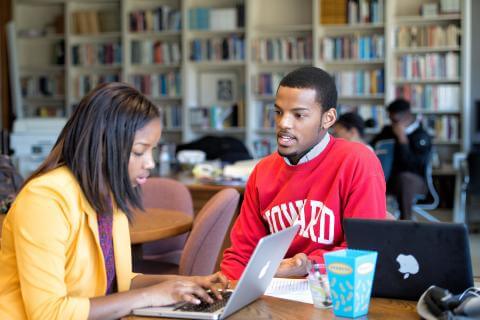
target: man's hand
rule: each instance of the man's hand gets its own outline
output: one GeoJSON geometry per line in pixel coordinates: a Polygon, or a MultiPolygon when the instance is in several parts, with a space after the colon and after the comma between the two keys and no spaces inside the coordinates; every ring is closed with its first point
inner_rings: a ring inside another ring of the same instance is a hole
{"type": "Polygon", "coordinates": [[[408,139],[406,134],[405,131],[406,127],[403,122],[399,121],[399,122],[392,124],[392,128],[393,132],[397,138],[399,142],[399,143],[404,144],[408,143],[408,139]]]}
{"type": "Polygon", "coordinates": [[[308,272],[307,267],[307,263],[308,259],[306,253],[298,253],[293,258],[283,259],[275,275],[277,277],[286,277],[305,276],[308,272]]]}

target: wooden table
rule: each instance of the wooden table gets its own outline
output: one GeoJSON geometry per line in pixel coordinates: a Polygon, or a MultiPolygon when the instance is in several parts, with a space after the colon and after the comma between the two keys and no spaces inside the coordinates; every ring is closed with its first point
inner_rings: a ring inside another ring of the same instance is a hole
{"type": "MultiPolygon", "coordinates": [[[[332,309],[315,309],[313,305],[266,296],[263,296],[248,306],[238,311],[228,318],[233,320],[238,319],[283,319],[287,320],[300,319],[320,319],[324,320],[331,319],[339,319],[334,316],[332,309]]],[[[370,304],[368,316],[356,319],[367,319],[371,320],[378,319],[418,319],[420,318],[416,311],[416,301],[411,301],[389,299],[373,298],[370,304]]],[[[148,319],[148,318],[136,316],[131,316],[123,319],[133,320],[148,319]]],[[[161,320],[166,318],[157,318],[161,320]]]]}
{"type": "Polygon", "coordinates": [[[193,222],[193,218],[182,212],[178,211],[155,208],[146,208],[145,212],[139,211],[134,212],[134,218],[130,227],[131,244],[141,244],[143,243],[167,238],[182,234],[191,230],[193,222]]]}
{"type": "Polygon", "coordinates": [[[160,240],[179,235],[191,230],[193,223],[193,218],[190,216],[180,211],[155,208],[145,208],[145,212],[138,210],[134,212],[134,218],[130,227],[130,235],[132,246],[132,257],[134,266],[143,259],[143,253],[142,244],[146,242],[160,240]]]}

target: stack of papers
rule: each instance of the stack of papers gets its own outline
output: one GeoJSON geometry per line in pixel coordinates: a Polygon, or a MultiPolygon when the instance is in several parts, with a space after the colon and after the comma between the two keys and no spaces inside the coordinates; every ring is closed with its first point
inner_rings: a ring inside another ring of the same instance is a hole
{"type": "Polygon", "coordinates": [[[312,298],[307,279],[297,279],[277,278],[273,278],[270,284],[265,293],[265,295],[284,299],[306,303],[313,304],[312,298]]]}

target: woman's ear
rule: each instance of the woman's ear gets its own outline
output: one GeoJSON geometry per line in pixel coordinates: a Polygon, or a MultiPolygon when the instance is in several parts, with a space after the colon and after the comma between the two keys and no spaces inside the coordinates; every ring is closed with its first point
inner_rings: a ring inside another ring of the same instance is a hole
{"type": "Polygon", "coordinates": [[[331,108],[323,112],[322,117],[322,122],[321,124],[322,130],[327,130],[334,125],[337,119],[337,113],[335,108],[331,108]]]}

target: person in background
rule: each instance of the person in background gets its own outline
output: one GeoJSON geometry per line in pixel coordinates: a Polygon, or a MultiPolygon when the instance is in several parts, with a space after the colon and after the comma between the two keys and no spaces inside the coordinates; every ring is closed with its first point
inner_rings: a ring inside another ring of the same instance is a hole
{"type": "Polygon", "coordinates": [[[425,169],[428,162],[432,146],[431,138],[418,119],[411,113],[410,104],[407,100],[399,98],[390,103],[387,108],[389,115],[391,125],[384,127],[380,133],[371,141],[373,148],[379,140],[391,139],[395,140],[392,171],[387,182],[387,192],[396,196],[399,205],[400,215],[400,219],[404,219],[408,220],[412,218],[412,206],[414,198],[416,194],[425,194],[427,191],[425,180],[425,169]]]}
{"type": "Polygon", "coordinates": [[[157,107],[131,86],[119,83],[111,83],[99,86],[82,99],[63,129],[49,156],[25,183],[8,213],[4,222],[0,255],[0,319],[116,319],[128,314],[135,308],[166,305],[181,301],[200,303],[200,298],[212,303],[204,288],[215,290],[214,285],[226,286],[228,280],[220,273],[202,277],[185,277],[169,275],[145,275],[132,273],[130,240],[128,224],[134,209],[142,209],[140,186],[145,183],[154,164],[152,153],[161,136],[161,121],[157,107]]]}
{"type": "Polygon", "coordinates": [[[330,251],[345,248],[346,244],[342,226],[343,219],[352,217],[384,219],[386,215],[385,182],[382,169],[377,156],[362,145],[330,136],[327,131],[336,122],[337,91],[333,80],[328,73],[316,67],[304,67],[291,72],[282,79],[277,90],[275,102],[275,116],[278,151],[261,160],[257,165],[248,180],[240,213],[231,232],[231,247],[225,250],[221,264],[221,270],[229,279],[238,279],[243,272],[258,242],[263,236],[280,231],[294,224],[301,226],[276,274],[277,277],[304,276],[307,272],[307,258],[323,263],[323,254],[330,251]]]}
{"type": "Polygon", "coordinates": [[[363,144],[373,151],[373,150],[364,140],[365,121],[355,112],[349,112],[341,115],[333,126],[332,131],[333,136],[355,142],[358,142],[363,144]]]}

